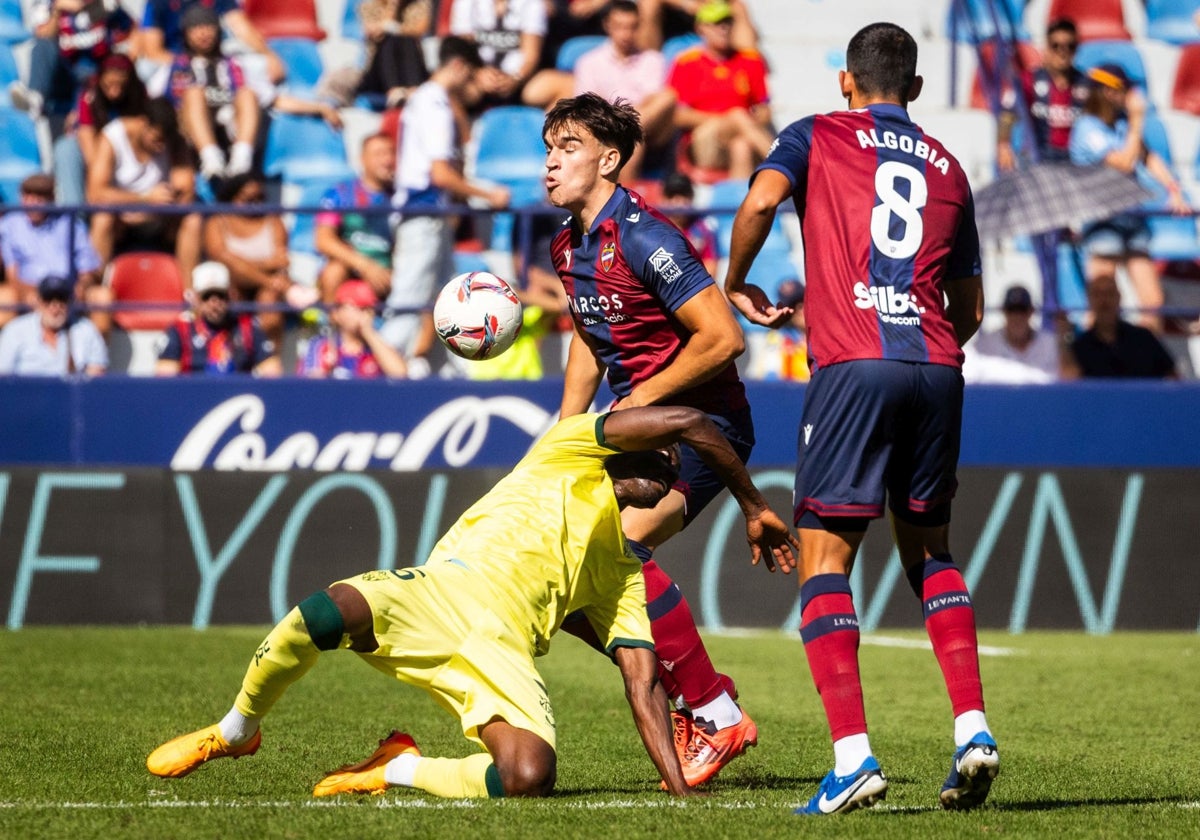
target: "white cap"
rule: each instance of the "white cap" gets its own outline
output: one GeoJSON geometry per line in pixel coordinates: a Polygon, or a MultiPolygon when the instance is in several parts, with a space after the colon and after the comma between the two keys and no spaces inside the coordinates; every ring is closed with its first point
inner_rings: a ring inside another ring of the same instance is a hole
{"type": "Polygon", "coordinates": [[[208,291],[217,290],[228,291],[230,287],[230,273],[224,264],[214,261],[208,261],[200,264],[195,267],[192,274],[192,287],[195,293],[200,294],[208,291]]]}

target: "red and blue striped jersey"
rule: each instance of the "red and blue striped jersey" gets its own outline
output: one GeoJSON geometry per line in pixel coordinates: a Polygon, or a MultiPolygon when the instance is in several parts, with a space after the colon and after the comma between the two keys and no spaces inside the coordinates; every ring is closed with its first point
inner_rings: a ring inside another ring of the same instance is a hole
{"type": "MultiPolygon", "coordinates": [[[[608,385],[618,398],[628,396],[634,386],[658,373],[674,360],[691,335],[674,313],[697,293],[715,283],[683,233],[662,214],[646,205],[642,198],[619,185],[586,234],[569,218],[551,243],[551,260],[565,288],[573,320],[607,370],[608,385]]],[[[713,414],[746,407],[744,387],[733,362],[710,380],[674,397],[671,404],[692,406],[713,414]]]]}
{"type": "Polygon", "coordinates": [[[811,369],[856,359],[882,359],[941,364],[961,368],[963,355],[944,309],[944,284],[980,275],[980,251],[971,190],[961,166],[937,140],[926,135],[901,106],[884,104],[805,118],[783,129],[760,169],[778,170],[790,180],[805,239],[806,311],[811,369]]]}

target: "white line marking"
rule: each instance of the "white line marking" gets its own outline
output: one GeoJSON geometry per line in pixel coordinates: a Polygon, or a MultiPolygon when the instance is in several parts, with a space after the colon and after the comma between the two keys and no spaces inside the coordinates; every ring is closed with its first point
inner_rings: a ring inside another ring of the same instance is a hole
{"type": "MultiPolygon", "coordinates": [[[[715,637],[742,638],[770,638],[775,641],[790,641],[800,643],[799,633],[753,628],[725,628],[719,631],[705,631],[705,635],[711,635],[715,637]]],[[[864,634],[861,638],[861,644],[888,647],[931,650],[931,645],[927,640],[864,634]]],[[[981,656],[998,656],[1021,655],[1024,651],[1015,648],[981,645],[977,648],[981,656]]]]}

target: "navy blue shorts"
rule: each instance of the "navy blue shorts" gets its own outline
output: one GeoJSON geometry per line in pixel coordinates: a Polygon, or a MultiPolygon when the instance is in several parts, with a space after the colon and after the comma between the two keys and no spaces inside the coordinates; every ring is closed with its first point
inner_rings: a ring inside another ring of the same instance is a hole
{"type": "MultiPolygon", "coordinates": [[[[685,528],[726,486],[713,470],[689,446],[682,446],[680,474],[673,488],[684,494],[686,501],[684,516],[685,528]]],[[[753,423],[749,407],[725,414],[711,414],[707,415],[719,428],[744,465],[748,459],[755,443],[753,423]]]]}
{"type": "Polygon", "coordinates": [[[935,526],[950,522],[950,502],[957,488],[956,470],[960,447],[963,383],[961,372],[949,366],[885,360],[855,360],[817,369],[806,389],[799,436],[793,519],[798,526],[839,530],[840,522],[820,524],[820,520],[837,517],[850,530],[864,529],[866,520],[883,516],[885,500],[898,518],[919,526],[935,526]]]}

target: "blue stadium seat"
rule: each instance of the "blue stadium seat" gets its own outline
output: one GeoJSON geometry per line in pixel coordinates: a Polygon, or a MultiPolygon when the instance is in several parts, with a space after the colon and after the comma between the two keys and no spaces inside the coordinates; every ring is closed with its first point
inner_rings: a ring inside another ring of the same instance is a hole
{"type": "Polygon", "coordinates": [[[573,72],[578,59],[584,54],[599,46],[607,40],[606,36],[600,35],[583,35],[570,38],[561,45],[557,54],[555,65],[558,70],[568,72],[573,72]]]}
{"type": "MultiPolygon", "coordinates": [[[[533,206],[544,203],[545,150],[541,131],[545,116],[541,109],[521,106],[501,106],[484,111],[476,126],[478,145],[474,174],[479,179],[504,185],[511,190],[511,207],[533,206]]],[[[514,218],[511,214],[499,213],[493,216],[491,248],[497,250],[511,250],[514,218]]]]}
{"type": "Polygon", "coordinates": [[[667,66],[669,67],[679,53],[698,45],[701,43],[701,38],[697,35],[693,33],[689,33],[676,36],[669,39],[664,43],[661,51],[663,55],[667,66]]]}
{"type": "Polygon", "coordinates": [[[27,176],[41,169],[41,161],[35,123],[26,113],[10,108],[0,108],[0,201],[15,204],[19,202],[19,184],[27,176]]]}
{"type": "Polygon", "coordinates": [[[1075,61],[1076,66],[1085,71],[1102,64],[1116,64],[1122,67],[1133,84],[1145,90],[1147,86],[1147,75],[1144,62],[1140,53],[1132,42],[1120,40],[1098,40],[1080,43],[1075,61]]]}
{"type": "Polygon", "coordinates": [[[1022,21],[1023,3],[1019,0],[956,0],[951,4],[947,19],[947,35],[952,34],[959,43],[976,43],[993,39],[1000,35],[1006,39],[1027,41],[1031,38],[1022,21]]]}
{"type": "Polygon", "coordinates": [[[294,92],[315,87],[323,72],[323,68],[321,56],[314,41],[300,38],[276,38],[269,41],[269,46],[280,58],[287,70],[286,84],[290,91],[294,92]]]}
{"type": "Polygon", "coordinates": [[[361,42],[365,39],[361,20],[358,14],[359,0],[345,0],[345,5],[341,25],[340,38],[361,42]]]}
{"type": "Polygon", "coordinates": [[[287,183],[302,183],[318,179],[328,181],[353,178],[353,172],[347,160],[342,137],[320,118],[282,114],[273,117],[269,128],[264,161],[264,172],[269,177],[281,177],[287,183]]]}
{"type": "MultiPolygon", "coordinates": [[[[748,274],[747,281],[759,286],[772,295],[784,279],[799,279],[800,274],[791,256],[791,243],[783,226],[781,218],[778,214],[748,274]]],[[[742,179],[731,179],[715,183],[712,188],[709,206],[716,208],[736,208],[748,192],[748,185],[742,179]]],[[[725,259],[729,254],[734,212],[727,211],[711,213],[717,222],[718,255],[725,259]]]]}
{"type": "Polygon", "coordinates": [[[19,80],[19,72],[11,49],[0,49],[0,91],[7,91],[8,86],[12,83],[19,80]]]}
{"type": "MultiPolygon", "coordinates": [[[[1200,256],[1200,242],[1197,238],[1196,219],[1192,217],[1164,216],[1151,216],[1148,220],[1151,232],[1150,252],[1155,259],[1176,260],[1190,260],[1200,256]]],[[[1161,118],[1156,113],[1148,112],[1142,133],[1146,147],[1165,160],[1172,171],[1176,172],[1175,159],[1170,146],[1168,132],[1161,118]]],[[[1165,191],[1158,189],[1160,204],[1165,207],[1167,198],[1165,191]]]]}
{"type": "Polygon", "coordinates": [[[24,22],[21,0],[0,0],[0,42],[11,44],[22,42],[32,37],[32,33],[24,22]]]}
{"type": "Polygon", "coordinates": [[[1192,17],[1198,8],[1196,0],[1146,0],[1147,26],[1147,37],[1180,46],[1200,41],[1200,31],[1192,17]]]}
{"type": "MultiPolygon", "coordinates": [[[[294,213],[294,221],[289,236],[288,248],[290,252],[299,252],[316,255],[315,238],[315,213],[294,213]]],[[[316,179],[305,182],[294,206],[301,207],[314,207],[319,205],[322,198],[327,191],[344,182],[344,179],[316,179]]]]}

